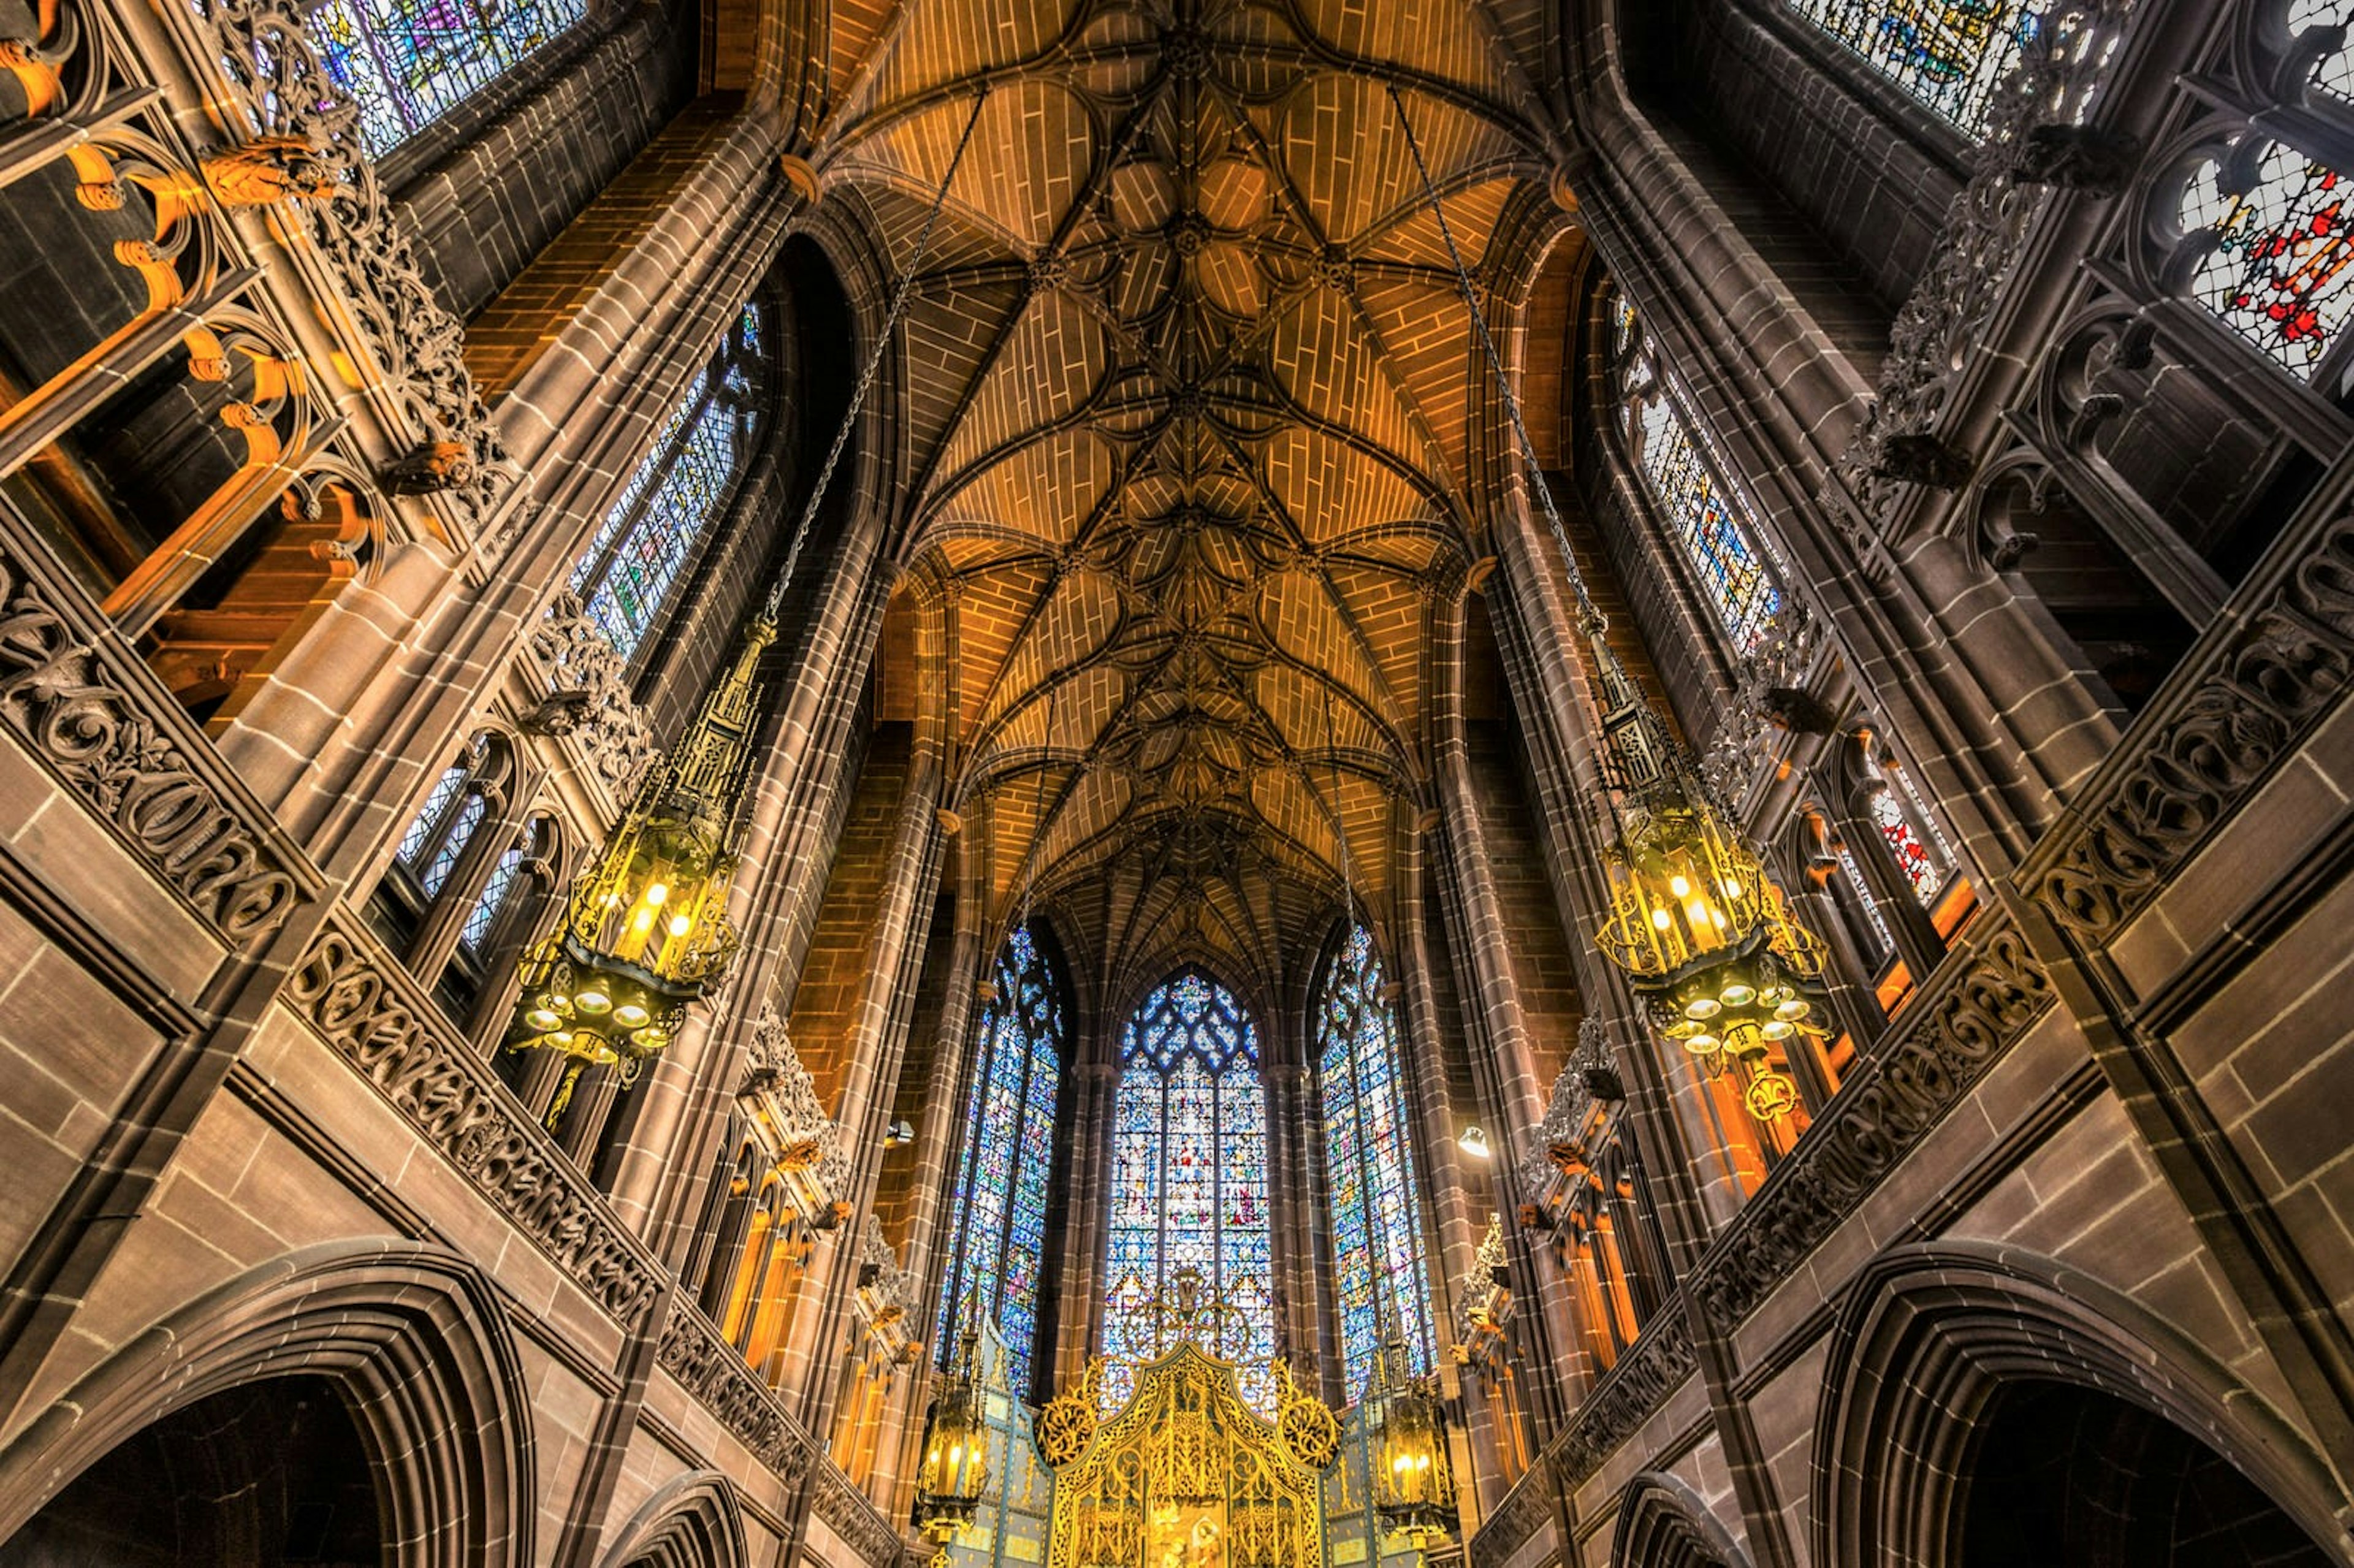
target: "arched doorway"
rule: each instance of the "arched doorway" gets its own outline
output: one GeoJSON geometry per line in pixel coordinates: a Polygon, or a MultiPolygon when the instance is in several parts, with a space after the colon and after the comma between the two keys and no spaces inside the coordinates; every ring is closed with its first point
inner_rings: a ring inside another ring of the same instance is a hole
{"type": "Polygon", "coordinates": [[[2035,1568],[2060,1562],[2084,1568],[2324,1568],[2331,1561],[2270,1498],[2216,1451],[2182,1428],[2119,1398],[2081,1385],[2020,1380],[1997,1391],[1978,1425],[1961,1470],[1960,1568],[2035,1568]]]}
{"type": "Polygon", "coordinates": [[[385,1559],[377,1478],[360,1431],[334,1387],[315,1375],[270,1379],[228,1390],[173,1412],[119,1444],[70,1482],[0,1547],[0,1568],[189,1568],[226,1563],[375,1568],[385,1559]]]}

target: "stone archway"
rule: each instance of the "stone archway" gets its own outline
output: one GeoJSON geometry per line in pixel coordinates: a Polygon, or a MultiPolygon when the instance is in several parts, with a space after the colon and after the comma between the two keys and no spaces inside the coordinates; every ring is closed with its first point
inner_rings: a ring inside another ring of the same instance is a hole
{"type": "Polygon", "coordinates": [[[2006,1416],[2006,1404],[2045,1389],[2069,1390],[2132,1409],[2157,1432],[2172,1431],[2226,1467],[2325,1553],[2354,1559],[2354,1545],[2334,1521],[2326,1467],[2308,1445],[2242,1382],[2126,1298],[2034,1254],[1966,1246],[1898,1248],[1878,1258],[1859,1278],[1832,1338],[1813,1450],[1814,1561],[1865,1568],[1964,1568],[1970,1487],[1984,1469],[1988,1432],[2006,1416]]]}
{"type": "Polygon", "coordinates": [[[603,1559],[610,1568],[742,1568],[748,1559],[740,1512],[728,1480],[718,1472],[705,1470],[684,1473],[655,1491],[636,1511],[603,1559]]]}
{"type": "Polygon", "coordinates": [[[1644,1471],[1631,1478],[1622,1492],[1610,1556],[1611,1568],[1749,1568],[1750,1560],[1691,1487],[1678,1478],[1660,1471],[1644,1471]]]}
{"type": "Polygon", "coordinates": [[[179,1413],[233,1392],[300,1378],[339,1398],[363,1445],[376,1484],[376,1515],[388,1562],[403,1568],[458,1568],[531,1560],[535,1494],[527,1393],[498,1300],[478,1268],[451,1253],[391,1241],[307,1248],[225,1284],[154,1327],[78,1383],[0,1454],[0,1542],[8,1539],[76,1480],[132,1438],[179,1413]]]}

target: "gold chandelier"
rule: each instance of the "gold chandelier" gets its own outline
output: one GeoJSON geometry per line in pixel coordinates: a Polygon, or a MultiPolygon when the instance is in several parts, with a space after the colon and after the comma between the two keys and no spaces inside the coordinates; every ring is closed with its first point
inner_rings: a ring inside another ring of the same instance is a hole
{"type": "Polygon", "coordinates": [[[912,1522],[941,1550],[938,1563],[958,1531],[973,1520],[988,1480],[989,1435],[976,1367],[980,1335],[969,1315],[954,1364],[944,1375],[928,1414],[912,1522]]]}
{"type": "Polygon", "coordinates": [[[1394,1339],[1376,1355],[1376,1372],[1369,1395],[1369,1420],[1374,1445],[1372,1487],[1373,1510],[1388,1531],[1409,1535],[1418,1549],[1451,1533],[1458,1524],[1456,1489],[1448,1458],[1446,1425],[1437,1377],[1411,1374],[1405,1343],[1394,1339]]]}
{"type": "Polygon", "coordinates": [[[555,1050],[572,1059],[546,1120],[557,1126],[583,1069],[593,1064],[616,1067],[623,1084],[633,1081],[643,1062],[673,1043],[688,1007],[725,973],[739,940],[725,907],[737,863],[740,800],[748,770],[760,694],[755,677],[759,658],[777,637],[777,624],[766,615],[754,619],[727,675],[709,693],[686,736],[645,783],[591,867],[575,881],[557,928],[525,953],[521,968],[522,992],[507,1035],[510,1048],[555,1050]]]}

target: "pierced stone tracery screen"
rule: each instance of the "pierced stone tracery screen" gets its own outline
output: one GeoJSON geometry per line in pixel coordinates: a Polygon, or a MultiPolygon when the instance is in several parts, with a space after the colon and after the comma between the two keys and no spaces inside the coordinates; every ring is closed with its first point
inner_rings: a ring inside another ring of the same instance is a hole
{"type": "Polygon", "coordinates": [[[973,1300],[997,1325],[1007,1350],[1009,1384],[1018,1393],[1029,1389],[1036,1335],[1047,1191],[1053,1162],[1057,1090],[1067,1047],[1067,1022],[1060,980],[1027,927],[1016,929],[998,959],[993,977],[996,993],[981,1020],[964,1139],[949,1201],[947,1266],[934,1348],[939,1362],[947,1365],[973,1300]]]}
{"type": "MultiPolygon", "coordinates": [[[[1125,1028],[1116,1104],[1107,1277],[1110,1281],[1102,1348],[1107,1356],[1146,1361],[1154,1351],[1140,1309],[1185,1268],[1197,1269],[1208,1292],[1236,1310],[1221,1319],[1214,1351],[1239,1365],[1238,1381],[1246,1398],[1263,1411],[1271,1409],[1275,1391],[1267,1363],[1275,1349],[1265,1108],[1256,1026],[1231,992],[1200,969],[1186,969],[1152,991],[1125,1028]]],[[[1115,1360],[1106,1372],[1106,1406],[1116,1408],[1127,1399],[1132,1372],[1126,1361],[1115,1360]]]]}
{"type": "Polygon", "coordinates": [[[1382,1342],[1393,1332],[1403,1340],[1415,1372],[1433,1371],[1434,1335],[1424,1249],[1424,1206],[1414,1164],[1414,1143],[1396,1024],[1383,994],[1387,978],[1369,931],[1358,926],[1330,959],[1317,1013],[1317,1059],[1333,1232],[1335,1279],[1345,1364],[1345,1391],[1352,1399],[1362,1395],[1382,1342]]]}

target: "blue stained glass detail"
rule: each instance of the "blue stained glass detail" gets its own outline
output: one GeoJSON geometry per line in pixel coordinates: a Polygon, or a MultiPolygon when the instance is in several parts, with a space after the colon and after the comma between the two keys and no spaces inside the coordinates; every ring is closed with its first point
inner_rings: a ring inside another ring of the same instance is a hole
{"type": "Polygon", "coordinates": [[[1880,74],[1973,139],[1983,136],[1997,90],[2019,60],[2023,46],[2033,37],[2050,0],[1787,0],[1791,10],[1863,58],[1880,74]]]}
{"type": "Polygon", "coordinates": [[[1630,452],[1687,563],[1715,611],[1736,652],[1754,649],[1783,601],[1755,526],[1719,477],[1719,461],[1703,450],[1695,427],[1629,313],[1623,313],[1622,326],[1640,345],[1619,367],[1627,409],[1627,436],[1630,452]]]}
{"type": "Polygon", "coordinates": [[[1426,1216],[1413,1159],[1413,1133],[1395,1020],[1381,995],[1387,981],[1369,930],[1356,926],[1331,956],[1317,1008],[1317,1055],[1346,1388],[1352,1397],[1362,1394],[1385,1338],[1402,1339],[1413,1370],[1423,1374],[1434,1369],[1435,1333],[1424,1247],[1426,1216]]]}
{"type": "Polygon", "coordinates": [[[1255,1024],[1231,992],[1202,971],[1188,969],[1154,989],[1125,1027],[1113,1120],[1113,1160],[1106,1276],[1110,1282],[1101,1350],[1114,1360],[1107,1371],[1104,1397],[1111,1407],[1125,1402],[1130,1389],[1133,1361],[1151,1358],[1150,1329],[1129,1314],[1188,1267],[1198,1270],[1207,1289],[1237,1311],[1224,1320],[1214,1350],[1235,1363],[1244,1396],[1261,1410],[1272,1411],[1273,1387],[1268,1363],[1275,1348],[1266,1107],[1255,1024]]]}
{"type": "Polygon", "coordinates": [[[507,848],[494,866],[472,910],[469,914],[461,929],[461,942],[471,951],[477,952],[494,925],[526,857],[521,843],[507,848]]]}
{"type": "Polygon", "coordinates": [[[311,14],[313,42],[331,78],[359,105],[362,136],[371,154],[381,157],[580,21],[585,13],[584,0],[326,0],[311,14]]]}
{"type": "Polygon", "coordinates": [[[1013,932],[994,968],[995,998],[986,1007],[976,1033],[977,1059],[967,1105],[965,1139],[955,1167],[949,1210],[949,1265],[938,1319],[935,1351],[945,1367],[964,1325],[964,1313],[974,1301],[997,1324],[1007,1348],[1009,1383],[1019,1393],[1031,1384],[1044,1258],[1047,1189],[1054,1161],[1056,1097],[1069,1030],[1059,981],[1048,959],[1026,927],[1013,932]]]}
{"type": "Polygon", "coordinates": [[[762,329],[760,306],[748,302],[712,363],[696,375],[574,567],[568,587],[583,599],[587,612],[624,656],[632,653],[662,612],[701,537],[725,510],[749,454],[756,421],[748,410],[756,401],[762,329]]]}
{"type": "Polygon", "coordinates": [[[398,861],[413,871],[468,775],[468,770],[463,765],[449,768],[439,780],[401,839],[396,853],[398,861]]]}
{"type": "Polygon", "coordinates": [[[456,820],[429,861],[419,874],[419,882],[428,895],[439,895],[484,814],[484,799],[480,793],[468,793],[459,810],[456,820]]]}

